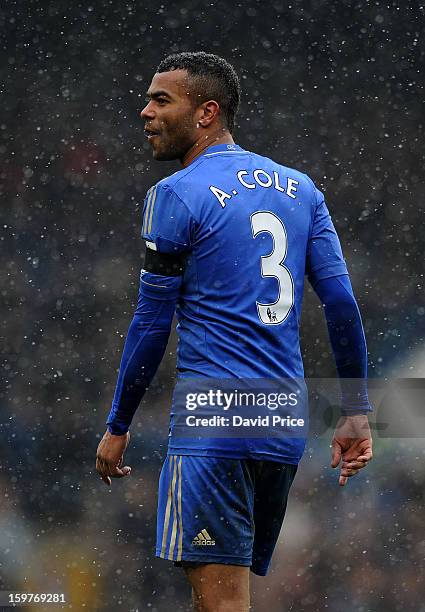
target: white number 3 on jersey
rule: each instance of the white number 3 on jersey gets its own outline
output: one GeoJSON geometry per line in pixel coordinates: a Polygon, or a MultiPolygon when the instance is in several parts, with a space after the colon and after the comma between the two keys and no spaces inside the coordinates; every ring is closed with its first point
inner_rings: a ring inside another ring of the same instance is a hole
{"type": "Polygon", "coordinates": [[[278,283],[278,297],[275,302],[266,304],[256,301],[258,316],[263,323],[269,325],[276,325],[282,323],[287,317],[293,305],[294,299],[294,284],[290,271],[283,265],[287,252],[287,235],[285,227],[281,220],[274,213],[267,211],[262,211],[251,214],[251,225],[254,240],[261,232],[266,232],[270,233],[273,239],[273,248],[270,254],[266,256],[261,256],[261,273],[263,277],[273,277],[277,279],[278,283]]]}

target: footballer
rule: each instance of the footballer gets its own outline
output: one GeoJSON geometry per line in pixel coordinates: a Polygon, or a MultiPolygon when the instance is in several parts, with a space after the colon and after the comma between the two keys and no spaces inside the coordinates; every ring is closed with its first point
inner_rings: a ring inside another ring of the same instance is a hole
{"type": "MultiPolygon", "coordinates": [[[[141,232],[146,249],[144,268],[141,272],[138,302],[127,336],[106,431],[97,449],[96,468],[105,483],[130,474],[131,468],[122,464],[132,418],[162,359],[175,313],[178,319],[177,379],[302,379],[304,375],[300,348],[299,327],[305,274],[323,304],[339,378],[360,380],[356,394],[342,393],[342,411],[332,442],[332,467],[340,466],[339,485],[343,485],[372,459],[372,443],[367,414],[371,409],[366,388],[367,356],[363,327],[339,241],[322,193],[307,175],[236,145],[232,136],[240,98],[240,83],[234,68],[224,59],[206,52],[187,52],[170,55],[160,63],[147,92],[147,103],[140,115],[156,161],[179,160],[183,168],[149,188],[144,204],[141,232]]],[[[306,441],[300,436],[239,438],[176,435],[171,417],[168,453],[161,470],[158,497],[156,555],[183,567],[192,588],[194,610],[247,612],[249,608],[249,572],[266,576],[284,518],[288,496],[306,441]]]]}

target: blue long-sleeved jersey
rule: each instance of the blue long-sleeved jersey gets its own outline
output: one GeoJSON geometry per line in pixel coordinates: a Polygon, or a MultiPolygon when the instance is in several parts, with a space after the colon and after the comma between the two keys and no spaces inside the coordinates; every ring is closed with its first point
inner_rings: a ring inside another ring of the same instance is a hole
{"type": "MultiPolygon", "coordinates": [[[[340,377],[366,377],[366,347],[359,312],[352,292],[338,239],[322,194],[306,175],[244,150],[236,145],[217,145],[209,148],[188,167],[163,180],[149,191],[145,202],[142,233],[149,247],[157,252],[173,254],[188,253],[183,277],[167,277],[146,273],[142,277],[138,308],[128,334],[112,409],[107,423],[114,434],[124,432],[163,354],[175,306],[178,319],[179,348],[177,365],[180,378],[303,378],[303,369],[299,341],[299,326],[305,273],[324,304],[332,344],[340,377]]],[[[238,456],[245,453],[222,442],[213,445],[175,442],[171,435],[170,446],[173,452],[238,456]]],[[[282,451],[274,445],[264,452],[268,441],[261,440],[261,455],[273,454],[272,458],[296,462],[302,454],[305,441],[291,439],[282,451]]],[[[364,392],[355,398],[343,396],[345,410],[370,410],[365,387],[364,392]]]]}

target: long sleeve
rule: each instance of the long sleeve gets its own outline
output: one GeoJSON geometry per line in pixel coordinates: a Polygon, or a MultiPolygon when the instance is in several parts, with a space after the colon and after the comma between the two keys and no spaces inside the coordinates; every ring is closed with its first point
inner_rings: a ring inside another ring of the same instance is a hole
{"type": "Polygon", "coordinates": [[[342,413],[346,415],[355,414],[364,414],[372,410],[369,402],[367,390],[367,348],[360,313],[352,289],[348,273],[320,280],[313,286],[324,307],[329,335],[340,380],[342,413]]]}
{"type": "Polygon", "coordinates": [[[107,421],[108,429],[112,434],[121,435],[127,432],[135,412],[161,361],[167,344],[180,287],[182,280],[181,276],[164,276],[142,271],[137,308],[129,328],[123,351],[112,407],[107,421]]]}

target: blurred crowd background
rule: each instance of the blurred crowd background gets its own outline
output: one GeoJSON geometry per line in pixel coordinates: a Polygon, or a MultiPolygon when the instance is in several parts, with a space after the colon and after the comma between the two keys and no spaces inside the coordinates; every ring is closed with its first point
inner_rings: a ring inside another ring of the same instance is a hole
{"type": "MultiPolygon", "coordinates": [[[[166,451],[168,410],[173,381],[176,340],[174,334],[159,372],[134,420],[127,462],[134,467],[132,476],[107,488],[94,471],[95,449],[105,428],[126,330],[134,309],[142,263],[140,232],[141,208],[148,187],[178,168],[178,164],[153,162],[138,115],[153,73],[162,57],[172,51],[205,50],[221,54],[233,63],[241,76],[243,97],[234,140],[243,146],[307,173],[324,192],[341,239],[364,322],[369,352],[371,377],[423,376],[425,316],[424,283],[424,9],[416,2],[350,0],[213,2],[148,3],[107,1],[76,3],[19,0],[0,7],[1,75],[0,158],[2,380],[0,424],[0,590],[67,593],[65,610],[145,611],[189,610],[189,589],[180,570],[154,556],[157,477],[166,451]]],[[[310,440],[295,481],[270,577],[253,580],[253,609],[262,612],[424,612],[425,478],[423,437],[387,438],[376,430],[374,463],[339,490],[337,473],[330,469],[329,435],[310,440]]],[[[302,334],[306,377],[333,377],[335,372],[321,306],[311,290],[306,287],[302,334]]]]}

